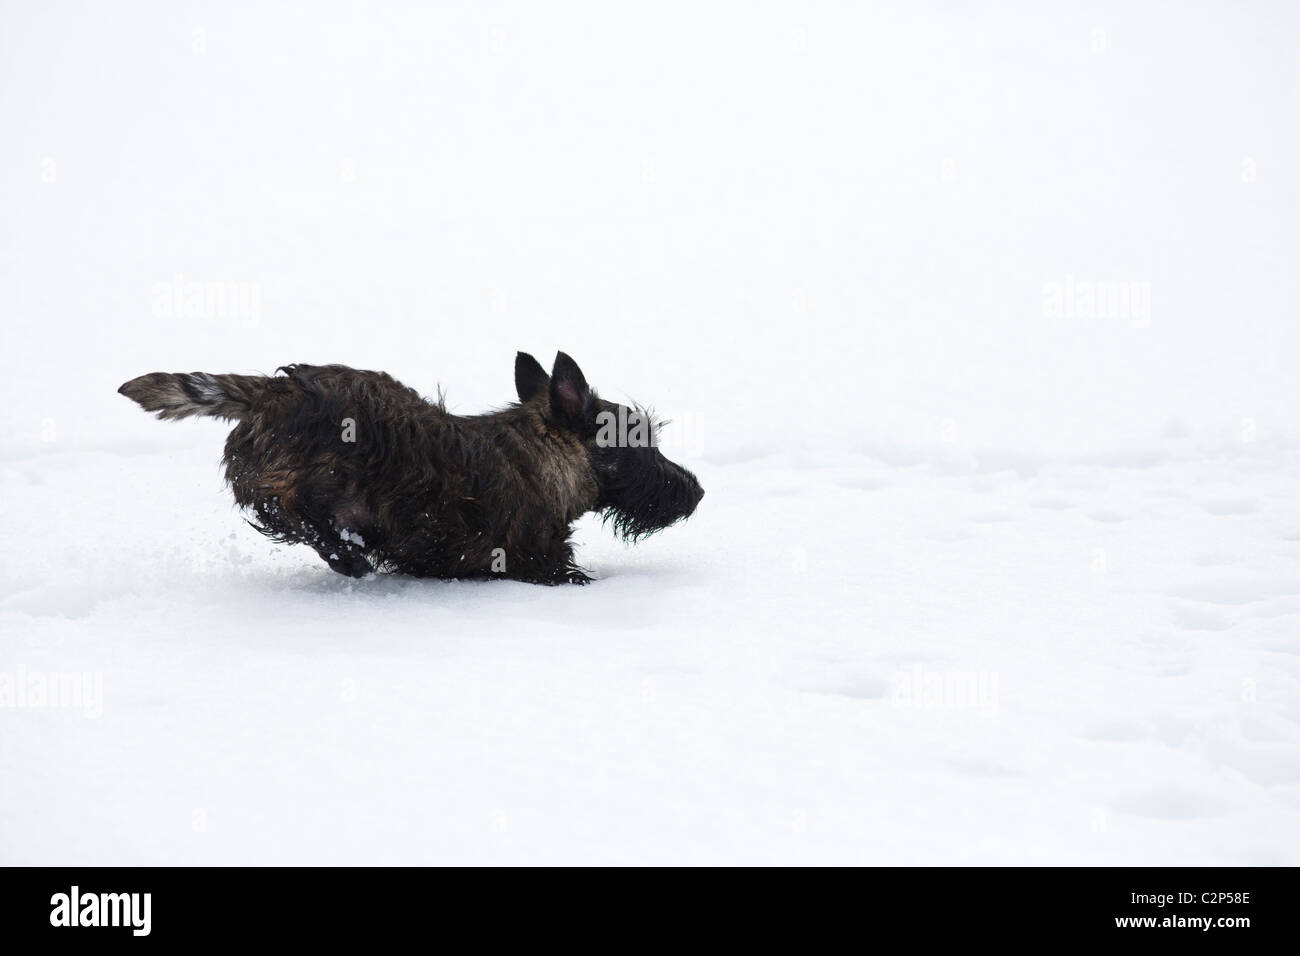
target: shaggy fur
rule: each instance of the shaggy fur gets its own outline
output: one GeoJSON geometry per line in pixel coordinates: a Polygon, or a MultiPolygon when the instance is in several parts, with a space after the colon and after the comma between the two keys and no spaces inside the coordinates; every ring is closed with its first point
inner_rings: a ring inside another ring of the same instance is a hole
{"type": "Polygon", "coordinates": [[[256,515],[255,527],[279,542],[309,544],[335,571],[355,577],[380,569],[438,578],[504,577],[546,584],[589,582],[573,559],[571,524],[585,512],[600,511],[620,535],[632,541],[690,516],[704,493],[695,477],[650,446],[634,447],[599,438],[599,413],[619,414],[620,406],[600,400],[572,359],[559,352],[550,376],[532,356],[520,352],[515,362],[517,405],[479,416],[455,416],[383,373],[338,366],[290,365],[271,376],[151,373],[126,382],[118,391],[165,420],[203,414],[237,422],[225,445],[226,475],[238,503],[256,515]]]}

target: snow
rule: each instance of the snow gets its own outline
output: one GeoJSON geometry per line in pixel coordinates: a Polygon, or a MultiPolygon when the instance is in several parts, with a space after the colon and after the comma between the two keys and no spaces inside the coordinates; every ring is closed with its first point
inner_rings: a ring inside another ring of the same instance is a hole
{"type": "Polygon", "coordinates": [[[0,557],[0,864],[479,863],[1300,864],[1300,384],[1294,316],[1299,142],[1288,97],[1300,74],[1287,46],[1300,15],[1285,4],[1236,13],[1106,4],[974,14],[915,4],[867,11],[668,7],[645,21],[603,11],[455,8],[360,15],[326,4],[307,17],[252,6],[153,4],[112,12],[7,7],[0,16],[0,303],[0,497],[8,546],[0,557]],[[588,516],[577,529],[587,588],[341,577],[305,548],[276,547],[243,523],[220,479],[222,422],[156,422],[114,391],[144,371],[269,371],[285,363],[338,361],[385,370],[463,413],[510,400],[514,350],[570,352],[607,397],[651,403],[668,419],[662,450],[696,471],[708,495],[690,522],[630,548],[588,516]],[[1095,309],[1115,288],[1121,315],[1095,309]]]}

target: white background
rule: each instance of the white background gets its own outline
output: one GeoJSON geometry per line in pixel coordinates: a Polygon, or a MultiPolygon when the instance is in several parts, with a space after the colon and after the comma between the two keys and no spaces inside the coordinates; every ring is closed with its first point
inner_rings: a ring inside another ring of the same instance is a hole
{"type": "Polygon", "coordinates": [[[4,3],[0,5],[0,498],[0,862],[803,862],[1298,863],[1300,855],[1300,555],[1296,271],[1300,240],[1295,45],[1300,16],[1291,4],[482,4],[4,3]],[[650,403],[671,420],[667,448],[709,491],[693,521],[629,550],[591,519],[579,525],[580,558],[600,580],[586,590],[337,577],[305,549],[274,548],[241,522],[221,484],[219,422],[156,423],[113,391],[143,371],[265,371],[295,361],[378,367],[467,414],[510,401],[515,350],[571,353],[606,397],[650,403]],[[103,699],[80,708],[4,704],[4,679],[97,674],[103,699]],[[1052,308],[1053,288],[1140,289],[1150,308],[1105,317],[1052,308]],[[170,288],[240,288],[246,309],[177,307],[170,288]]]}

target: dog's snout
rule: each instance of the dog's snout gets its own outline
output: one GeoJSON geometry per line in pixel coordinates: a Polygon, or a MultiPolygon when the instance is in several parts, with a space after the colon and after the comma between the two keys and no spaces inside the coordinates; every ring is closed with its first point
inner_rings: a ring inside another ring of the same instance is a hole
{"type": "Polygon", "coordinates": [[[704,490],[697,480],[692,478],[689,483],[690,491],[690,506],[689,513],[693,513],[698,506],[705,494],[704,490]]]}

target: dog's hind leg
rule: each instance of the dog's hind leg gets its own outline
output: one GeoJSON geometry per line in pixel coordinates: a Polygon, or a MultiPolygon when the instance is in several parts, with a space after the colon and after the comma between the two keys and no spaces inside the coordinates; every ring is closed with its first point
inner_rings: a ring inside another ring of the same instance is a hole
{"type": "Polygon", "coordinates": [[[373,572],[374,568],[365,554],[365,543],[361,536],[345,529],[341,530],[327,522],[313,521],[287,511],[281,504],[278,497],[255,498],[250,505],[259,518],[258,522],[250,522],[254,528],[274,539],[286,543],[301,543],[310,546],[332,570],[350,577],[361,577],[373,572]]]}
{"type": "Polygon", "coordinates": [[[328,555],[318,549],[321,555],[333,569],[350,576],[362,576],[375,570],[365,553],[368,547],[366,537],[373,537],[373,519],[364,502],[358,499],[352,499],[335,508],[329,528],[322,536],[322,540],[337,541],[339,546],[328,555]]]}
{"type": "Polygon", "coordinates": [[[350,577],[362,577],[374,571],[373,567],[365,554],[363,539],[345,530],[340,532],[331,527],[323,527],[314,525],[308,529],[306,541],[329,566],[332,570],[350,577]]]}

